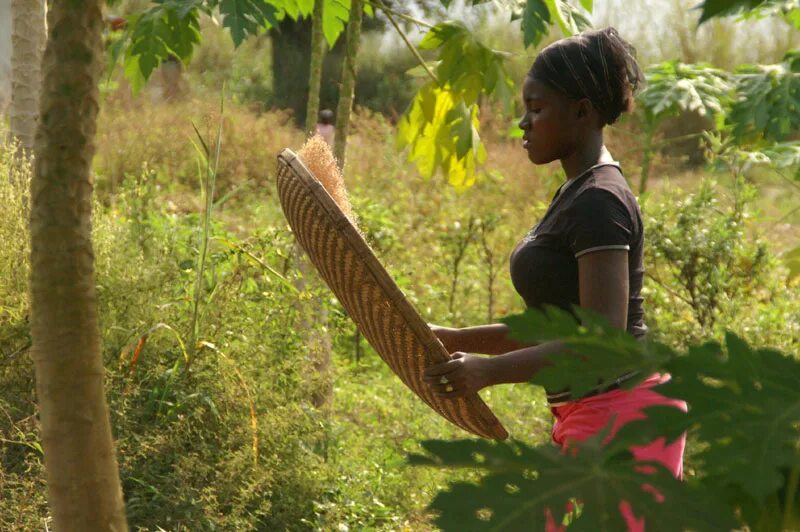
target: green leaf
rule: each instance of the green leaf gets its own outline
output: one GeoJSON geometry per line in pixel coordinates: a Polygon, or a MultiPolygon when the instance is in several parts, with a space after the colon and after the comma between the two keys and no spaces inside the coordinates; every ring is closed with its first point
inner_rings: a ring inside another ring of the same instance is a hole
{"type": "Polygon", "coordinates": [[[527,0],[523,12],[521,26],[523,34],[523,40],[525,47],[532,46],[537,46],[541,40],[547,33],[552,20],[550,10],[545,0],[527,0]]]}
{"type": "Polygon", "coordinates": [[[419,91],[408,110],[398,125],[398,144],[400,148],[409,147],[409,160],[415,164],[422,175],[432,177],[439,169],[446,175],[449,183],[457,188],[465,188],[474,184],[476,166],[485,160],[486,154],[478,133],[478,108],[476,104],[467,107],[463,99],[447,87],[439,90],[430,82],[419,91]]]}
{"type": "Polygon", "coordinates": [[[473,133],[471,112],[463,102],[460,102],[450,110],[445,119],[450,126],[450,130],[456,141],[456,154],[458,158],[463,158],[470,151],[473,146],[473,133]]]}
{"type": "Polygon", "coordinates": [[[624,386],[631,387],[663,366],[675,354],[669,348],[655,342],[639,341],[625,331],[611,327],[606,319],[600,315],[578,307],[571,313],[556,307],[547,307],[543,310],[529,309],[521,315],[511,316],[500,320],[511,328],[513,338],[528,343],[537,343],[559,339],[563,345],[563,352],[551,357],[552,365],[540,370],[531,381],[550,390],[570,389],[575,396],[581,396],[599,386],[607,386],[620,376],[635,371],[640,371],[639,377],[627,381],[624,386]]]}
{"type": "Polygon", "coordinates": [[[452,22],[444,22],[436,25],[424,36],[418,47],[422,50],[439,48],[452,39],[457,38],[463,38],[468,32],[467,28],[460,23],[452,22]]]}
{"type": "Polygon", "coordinates": [[[651,464],[652,472],[643,474],[640,462],[635,462],[628,451],[602,445],[608,430],[573,447],[576,452],[564,453],[552,445],[532,447],[520,442],[496,443],[466,441],[448,442],[422,442],[429,456],[410,460],[413,465],[436,465],[446,467],[467,467],[488,472],[477,483],[453,482],[433,500],[430,509],[440,514],[435,523],[443,530],[544,530],[548,511],[559,524],[566,516],[568,503],[579,511],[572,512],[570,530],[624,530],[627,526],[620,507],[620,501],[627,501],[634,516],[646,516],[647,530],[682,530],[688,528],[706,530],[729,530],[737,526],[731,511],[716,494],[695,483],[687,483],[676,480],[660,464],[651,464]]]}
{"type": "Polygon", "coordinates": [[[800,467],[800,454],[797,449],[800,431],[800,361],[768,349],[755,350],[734,334],[727,333],[725,351],[713,343],[691,349],[688,356],[676,357],[665,366],[673,378],[659,390],[664,394],[685,399],[690,405],[688,421],[703,444],[702,449],[695,457],[703,473],[722,485],[733,485],[760,502],[782,487],[784,468],[800,467]]]}
{"type": "Polygon", "coordinates": [[[711,119],[722,116],[727,105],[732,101],[734,85],[727,73],[706,64],[686,64],[675,61],[670,61],[651,66],[646,71],[646,88],[637,95],[637,106],[645,112],[653,127],[666,117],[677,116],[684,112],[693,112],[711,119]]]}
{"type": "Polygon", "coordinates": [[[710,19],[715,17],[719,17],[737,14],[743,11],[751,10],[765,3],[766,0],[705,0],[699,7],[701,10],[701,15],[699,21],[699,25],[710,19]]]}
{"type": "Polygon", "coordinates": [[[559,25],[564,36],[569,36],[591,28],[591,22],[588,14],[579,7],[574,6],[563,0],[544,0],[547,6],[551,16],[559,25]]]}
{"type": "Polygon", "coordinates": [[[307,16],[311,14],[313,10],[315,0],[269,0],[269,2],[274,4],[277,9],[282,13],[284,13],[294,20],[297,20],[298,18],[307,16]]]}
{"type": "Polygon", "coordinates": [[[800,129],[800,77],[795,66],[796,58],[789,52],[783,63],[772,65],[745,65],[736,69],[736,100],[731,107],[726,121],[731,126],[733,138],[740,142],[758,142],[762,139],[780,142],[788,139],[800,129]]]}
{"type": "Polygon", "coordinates": [[[196,45],[200,42],[199,17],[198,8],[202,0],[181,1],[177,0],[170,0],[153,7],[139,16],[130,18],[127,33],[129,41],[125,54],[125,74],[130,81],[135,92],[139,90],[155,69],[172,54],[184,62],[188,62],[196,45]]]}
{"type": "Polygon", "coordinates": [[[351,3],[351,0],[324,0],[323,15],[323,32],[330,47],[333,47],[338,38],[344,30],[349,19],[349,15],[351,3]]]}
{"type": "Polygon", "coordinates": [[[409,158],[424,176],[431,176],[441,170],[453,186],[461,188],[470,186],[476,180],[476,167],[486,159],[486,151],[480,139],[478,113],[478,100],[481,94],[488,94],[499,100],[509,109],[513,106],[512,95],[513,84],[505,69],[505,56],[485,46],[462,24],[455,22],[444,22],[437,25],[426,34],[419,45],[421,49],[438,50],[439,55],[435,63],[435,73],[440,86],[429,83],[418,92],[398,125],[398,145],[402,148],[409,147],[409,158]]]}
{"type": "Polygon", "coordinates": [[[783,15],[789,23],[793,25],[796,29],[800,30],[800,8],[794,8],[783,15]]]}
{"type": "MultiPolygon", "coordinates": [[[[223,26],[229,29],[235,46],[239,46],[247,36],[254,35],[271,27],[277,25],[280,13],[276,6],[265,0],[221,0],[219,6],[223,26]]],[[[297,7],[292,1],[287,3],[297,7]]]]}

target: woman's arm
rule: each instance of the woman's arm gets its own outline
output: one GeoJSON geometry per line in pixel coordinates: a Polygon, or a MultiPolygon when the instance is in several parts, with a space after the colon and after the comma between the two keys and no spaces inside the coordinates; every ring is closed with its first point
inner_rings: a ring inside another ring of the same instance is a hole
{"type": "Polygon", "coordinates": [[[431,329],[441,341],[449,353],[460,352],[467,352],[491,355],[499,355],[534,345],[516,341],[509,337],[510,329],[506,324],[489,324],[464,328],[452,328],[430,325],[431,329]]]}
{"type": "MultiPolygon", "coordinates": [[[[497,384],[527,382],[542,368],[551,364],[550,356],[563,351],[562,342],[550,341],[531,347],[526,347],[489,358],[480,357],[461,352],[455,353],[453,360],[430,368],[425,371],[425,380],[434,387],[434,392],[443,397],[458,397],[474,393],[484,387],[497,384]]],[[[602,314],[616,327],[626,329],[628,296],[628,252],[624,250],[602,250],[581,256],[578,260],[580,306],[602,314]]]]}

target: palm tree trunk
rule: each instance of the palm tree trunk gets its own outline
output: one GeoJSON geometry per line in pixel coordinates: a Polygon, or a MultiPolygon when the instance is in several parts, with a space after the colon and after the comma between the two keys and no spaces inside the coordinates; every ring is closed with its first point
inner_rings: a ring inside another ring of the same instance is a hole
{"type": "Polygon", "coordinates": [[[356,69],[363,13],[363,0],[351,0],[350,16],[347,28],[347,42],[345,62],[343,66],[342,85],[337,109],[336,124],[336,133],[334,153],[343,170],[345,166],[346,160],[347,137],[349,132],[350,118],[353,104],[356,75],[356,69]]]}
{"type": "Polygon", "coordinates": [[[325,53],[325,46],[322,23],[324,0],[316,0],[314,7],[312,22],[310,71],[305,132],[307,135],[314,131],[317,120],[319,109],[321,80],[322,76],[322,66],[325,53]]]}
{"type": "Polygon", "coordinates": [[[10,131],[12,138],[18,138],[24,152],[30,154],[33,149],[39,110],[39,98],[41,83],[41,62],[46,36],[46,23],[45,18],[46,6],[44,0],[11,0],[12,28],[11,78],[12,82],[10,114],[10,131]]]}
{"type": "Polygon", "coordinates": [[[44,55],[41,118],[35,138],[35,163],[31,194],[31,326],[43,449],[47,475],[49,504],[56,531],[127,531],[127,525],[108,412],[103,387],[104,369],[101,358],[94,276],[94,258],[91,240],[92,185],[90,174],[98,109],[98,88],[103,52],[101,37],[103,22],[100,0],[85,0],[81,2],[54,2],[49,18],[50,36],[44,55]]]}

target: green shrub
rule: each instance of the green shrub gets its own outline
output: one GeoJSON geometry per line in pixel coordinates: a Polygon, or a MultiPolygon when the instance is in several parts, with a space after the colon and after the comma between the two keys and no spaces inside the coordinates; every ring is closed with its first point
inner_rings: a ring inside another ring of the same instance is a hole
{"type": "Polygon", "coordinates": [[[800,328],[796,313],[791,310],[797,303],[796,298],[786,285],[792,283],[755,224],[757,219],[753,204],[757,193],[753,187],[740,181],[731,192],[713,181],[705,180],[694,192],[688,193],[678,189],[668,191],[663,197],[647,199],[645,210],[647,247],[645,292],[649,323],[661,337],[672,343],[684,345],[710,338],[720,338],[725,329],[736,331],[753,343],[770,345],[789,351],[798,344],[800,328]]]}

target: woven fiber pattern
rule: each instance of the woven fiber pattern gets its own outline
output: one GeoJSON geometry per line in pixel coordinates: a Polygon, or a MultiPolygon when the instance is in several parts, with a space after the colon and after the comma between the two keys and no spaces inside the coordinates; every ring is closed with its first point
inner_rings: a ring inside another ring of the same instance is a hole
{"type": "Polygon", "coordinates": [[[427,404],[442,416],[461,428],[482,437],[501,440],[508,436],[505,429],[477,394],[463,398],[448,399],[437,397],[422,379],[423,369],[450,360],[449,355],[379,262],[363,238],[326,191],[291,150],[286,149],[278,157],[277,187],[284,213],[297,239],[324,280],[334,293],[366,339],[404,383],[427,404]]]}

